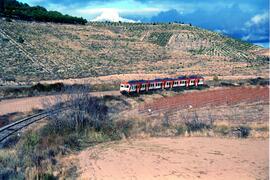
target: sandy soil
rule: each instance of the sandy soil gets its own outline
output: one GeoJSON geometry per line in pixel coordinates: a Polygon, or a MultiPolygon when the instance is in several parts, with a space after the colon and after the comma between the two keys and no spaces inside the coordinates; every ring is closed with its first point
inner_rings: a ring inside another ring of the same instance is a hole
{"type": "Polygon", "coordinates": [[[79,179],[216,179],[268,179],[269,166],[268,155],[268,140],[250,139],[237,139],[215,138],[192,137],[178,138],[154,138],[139,140],[103,144],[85,150],[76,155],[73,155],[62,161],[67,165],[72,162],[77,164],[79,179]]]}
{"type": "MultiPolygon", "coordinates": [[[[0,116],[6,114],[17,112],[28,112],[33,110],[34,109],[43,109],[43,108],[48,106],[49,105],[53,105],[59,97],[60,98],[62,99],[67,97],[64,95],[50,95],[48,96],[29,97],[25,98],[12,99],[4,100],[0,101],[0,116]]],[[[95,92],[89,93],[94,96],[114,95],[120,95],[120,92],[118,91],[105,91],[103,92],[95,92]]]]}

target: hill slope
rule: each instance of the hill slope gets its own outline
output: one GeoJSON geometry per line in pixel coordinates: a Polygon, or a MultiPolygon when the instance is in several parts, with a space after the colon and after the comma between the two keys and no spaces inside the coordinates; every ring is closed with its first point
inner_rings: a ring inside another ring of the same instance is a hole
{"type": "Polygon", "coordinates": [[[79,25],[64,25],[49,23],[33,23],[19,21],[7,22],[0,19],[0,46],[2,51],[0,55],[1,66],[0,67],[0,79],[13,79],[20,81],[47,79],[90,77],[115,74],[134,73],[162,73],[173,74],[177,73],[188,74],[193,73],[207,75],[267,75],[269,59],[263,56],[256,55],[261,48],[244,42],[229,38],[219,34],[183,24],[157,24],[111,23],[91,23],[85,26],[79,25]]]}

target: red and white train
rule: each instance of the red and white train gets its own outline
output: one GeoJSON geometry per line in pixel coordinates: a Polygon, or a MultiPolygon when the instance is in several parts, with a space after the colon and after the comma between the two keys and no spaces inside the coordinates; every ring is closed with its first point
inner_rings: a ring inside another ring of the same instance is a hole
{"type": "Polygon", "coordinates": [[[137,80],[133,81],[123,82],[120,85],[120,91],[123,95],[124,94],[141,93],[156,90],[167,89],[174,88],[193,87],[204,86],[205,84],[204,79],[202,76],[192,75],[190,76],[181,76],[177,78],[167,78],[163,79],[147,80],[137,80]]]}

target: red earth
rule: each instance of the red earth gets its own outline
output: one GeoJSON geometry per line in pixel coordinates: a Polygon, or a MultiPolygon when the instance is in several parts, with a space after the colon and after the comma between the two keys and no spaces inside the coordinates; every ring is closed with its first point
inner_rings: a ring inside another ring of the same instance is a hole
{"type": "Polygon", "coordinates": [[[184,93],[184,94],[171,97],[157,99],[150,103],[146,103],[139,106],[139,113],[145,113],[149,112],[153,113],[161,111],[168,109],[169,110],[176,108],[178,109],[197,108],[208,106],[213,107],[224,105],[232,105],[237,104],[243,102],[251,103],[252,102],[256,102],[260,101],[269,102],[269,87],[235,87],[231,88],[226,88],[202,91],[184,93]]]}

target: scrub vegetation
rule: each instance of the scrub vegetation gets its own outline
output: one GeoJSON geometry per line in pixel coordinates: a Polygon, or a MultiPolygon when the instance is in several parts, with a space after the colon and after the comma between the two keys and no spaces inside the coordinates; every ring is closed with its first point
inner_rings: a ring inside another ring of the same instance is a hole
{"type": "Polygon", "coordinates": [[[14,20],[8,21],[2,19],[0,22],[0,46],[3,51],[0,55],[1,63],[0,72],[0,83],[3,84],[9,82],[26,82],[55,79],[90,77],[94,77],[117,74],[158,73],[168,74],[183,73],[191,73],[212,76],[216,74],[221,75],[247,75],[266,76],[269,62],[269,58],[256,53],[263,48],[242,41],[233,39],[220,34],[195,27],[185,24],[178,24],[174,23],[166,24],[125,23],[97,22],[91,22],[86,25],[70,25],[64,24],[27,22],[14,20]]]}
{"type": "Polygon", "coordinates": [[[89,96],[88,89],[84,88],[79,90],[73,87],[69,87],[65,90],[68,97],[57,97],[57,104],[52,106],[50,103],[44,104],[50,109],[61,108],[68,107],[68,108],[56,114],[52,114],[42,125],[38,125],[34,128],[30,128],[24,132],[20,137],[14,136],[7,141],[4,146],[5,148],[0,151],[0,177],[3,179],[7,178],[22,179],[40,179],[66,177],[76,178],[76,167],[72,166],[63,170],[59,160],[75,152],[81,151],[87,148],[104,142],[117,141],[128,138],[147,137],[203,136],[211,137],[256,138],[254,137],[268,138],[268,105],[261,101],[222,105],[217,108],[222,109],[222,113],[208,107],[189,109],[176,110],[172,109],[165,109],[157,114],[132,114],[135,108],[139,105],[146,103],[151,99],[165,98],[161,94],[143,95],[136,97],[113,96],[95,97],[89,96]],[[247,117],[247,113],[252,113],[253,116],[247,117]],[[253,121],[254,117],[257,121],[253,121]]]}

